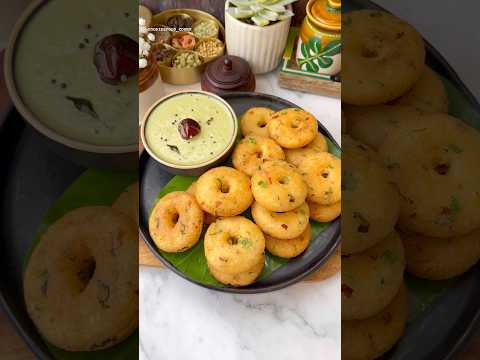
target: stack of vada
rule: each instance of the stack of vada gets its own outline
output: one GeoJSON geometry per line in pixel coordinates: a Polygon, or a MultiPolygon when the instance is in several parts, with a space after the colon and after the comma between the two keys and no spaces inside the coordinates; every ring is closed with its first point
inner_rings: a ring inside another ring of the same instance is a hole
{"type": "Polygon", "coordinates": [[[414,276],[430,280],[448,279],[463,274],[480,260],[480,168],[477,163],[480,150],[480,134],[464,122],[448,114],[449,107],[447,93],[440,76],[425,64],[425,46],[420,34],[410,25],[388,13],[369,10],[360,10],[345,14],[343,18],[344,64],[342,71],[342,104],[347,136],[344,145],[342,252],[342,359],[377,359],[393,347],[403,334],[408,313],[406,288],[402,283],[403,268],[414,276]]]}
{"type": "Polygon", "coordinates": [[[366,145],[344,136],[343,141],[343,210],[342,233],[342,278],[341,287],[342,309],[342,356],[346,359],[367,359],[374,358],[385,352],[396,342],[403,332],[407,316],[406,290],[403,284],[403,277],[405,266],[404,248],[399,234],[394,228],[399,215],[399,196],[395,186],[391,183],[386,169],[379,164],[377,154],[366,145]],[[362,343],[369,335],[374,339],[371,343],[362,343]],[[392,319],[387,322],[381,319],[392,319]],[[348,349],[344,342],[350,345],[348,349]]]}
{"type": "MultiPolygon", "coordinates": [[[[338,217],[341,211],[340,200],[340,187],[341,179],[340,160],[328,152],[328,146],[325,138],[318,130],[318,123],[313,115],[301,109],[289,108],[275,112],[265,108],[252,108],[245,113],[241,120],[244,138],[236,148],[233,154],[233,165],[239,170],[251,176],[251,187],[255,201],[252,207],[252,215],[255,222],[265,234],[267,250],[273,255],[285,258],[293,258],[303,253],[310,244],[311,230],[309,219],[321,222],[329,222],[338,217]]],[[[338,271],[338,267],[333,266],[325,278],[338,271]]],[[[339,255],[334,255],[340,262],[339,255]]]]}

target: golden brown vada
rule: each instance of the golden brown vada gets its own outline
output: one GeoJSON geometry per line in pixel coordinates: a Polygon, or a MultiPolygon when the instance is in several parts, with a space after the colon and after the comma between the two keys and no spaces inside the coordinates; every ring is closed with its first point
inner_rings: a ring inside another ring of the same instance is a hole
{"type": "Polygon", "coordinates": [[[280,213],[272,212],[261,206],[258,202],[254,202],[251,209],[252,215],[256,224],[267,234],[276,238],[283,239],[291,239],[300,236],[306,229],[309,225],[309,209],[306,203],[303,204],[298,208],[291,211],[280,213]]]}
{"type": "Polygon", "coordinates": [[[272,139],[256,135],[247,135],[235,148],[232,157],[233,164],[236,169],[243,172],[249,176],[252,176],[256,171],[260,170],[262,164],[271,160],[281,160],[285,159],[285,154],[281,147],[272,139]]]}
{"type": "Polygon", "coordinates": [[[258,203],[270,211],[281,212],[289,211],[297,208],[304,203],[307,195],[307,186],[304,180],[293,165],[281,160],[271,161],[265,163],[261,166],[261,170],[255,172],[251,179],[251,187],[254,198],[258,203]]]}
{"type": "Polygon", "coordinates": [[[318,133],[318,124],[316,118],[311,114],[299,108],[288,108],[279,111],[272,115],[268,124],[269,136],[284,148],[291,149],[300,148],[309,144],[314,140],[318,133]]]}
{"type": "Polygon", "coordinates": [[[195,195],[198,203],[203,210],[216,216],[234,216],[240,214],[250,207],[253,200],[250,183],[250,178],[243,173],[233,168],[224,166],[211,169],[201,175],[197,182],[195,195]]]}
{"type": "Polygon", "coordinates": [[[169,193],[160,199],[155,205],[149,219],[149,231],[152,238],[158,248],[163,251],[170,252],[180,252],[188,250],[198,242],[203,228],[203,213],[193,196],[186,192],[177,191],[169,193]]]}

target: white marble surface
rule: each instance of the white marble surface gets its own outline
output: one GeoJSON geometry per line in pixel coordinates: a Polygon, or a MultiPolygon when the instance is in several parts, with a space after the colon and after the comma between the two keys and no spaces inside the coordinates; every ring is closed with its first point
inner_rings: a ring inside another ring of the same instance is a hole
{"type": "Polygon", "coordinates": [[[340,360],[340,274],[321,283],[299,283],[288,288],[272,293],[252,295],[232,295],[204,289],[196,285],[187,282],[170,271],[141,267],[140,274],[140,360],[311,360],[315,359],[340,360]]]}
{"type": "MultiPolygon", "coordinates": [[[[205,289],[190,283],[165,269],[140,267],[140,360],[306,360],[315,359],[340,360],[340,274],[320,283],[300,283],[274,293],[251,295],[233,295],[205,289]]],[[[329,130],[336,140],[340,142],[340,100],[282,89],[277,86],[275,73],[257,77],[257,91],[282,97],[313,113],[329,130]]],[[[200,88],[199,84],[188,86],[172,86],[164,84],[163,95],[174,91],[200,88]]]]}

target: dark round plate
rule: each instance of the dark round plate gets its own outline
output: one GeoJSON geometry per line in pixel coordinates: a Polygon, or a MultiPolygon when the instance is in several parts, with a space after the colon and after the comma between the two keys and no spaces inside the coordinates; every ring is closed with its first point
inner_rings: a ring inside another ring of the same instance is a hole
{"type": "MultiPolygon", "coordinates": [[[[287,263],[266,277],[246,287],[219,287],[205,284],[195,281],[179,270],[167,260],[163,256],[149,235],[148,226],[148,214],[161,188],[169,182],[173,176],[162,170],[158,163],[144,151],[140,158],[140,233],[148,246],[164,265],[185,279],[204,287],[221,291],[235,293],[257,293],[273,291],[283,288],[299,281],[319,268],[329,257],[333,253],[340,241],[340,218],[333,222],[313,239],[308,249],[303,254],[287,263]]],[[[244,92],[226,94],[222,97],[232,106],[238,117],[251,107],[269,107],[277,111],[289,107],[299,107],[290,102],[274,96],[264,94],[244,92]]],[[[334,139],[319,121],[319,130],[338,147],[334,139]]]]}
{"type": "Polygon", "coordinates": [[[67,161],[51,151],[43,136],[25,124],[23,118],[13,109],[5,119],[0,119],[0,162],[2,169],[0,177],[0,305],[4,307],[12,321],[27,344],[38,359],[53,359],[52,355],[27,314],[23,296],[23,263],[45,213],[64,191],[85,169],[67,161]]]}

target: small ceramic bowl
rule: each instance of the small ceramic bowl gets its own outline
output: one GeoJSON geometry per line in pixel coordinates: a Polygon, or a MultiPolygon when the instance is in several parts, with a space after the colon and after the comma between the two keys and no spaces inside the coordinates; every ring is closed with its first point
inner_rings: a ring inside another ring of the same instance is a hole
{"type": "Polygon", "coordinates": [[[158,162],[162,169],[172,174],[176,175],[199,176],[211,168],[221,165],[231,154],[234,148],[238,135],[239,127],[237,118],[235,113],[231,106],[222,98],[214,94],[204,91],[188,90],[173,93],[166,96],[157,101],[146,113],[141,126],[140,132],[141,140],[145,149],[150,155],[154,159],[158,162]],[[145,134],[145,130],[151,114],[155,108],[167,100],[177,96],[181,96],[186,94],[201,94],[215,99],[222,103],[225,108],[231,115],[230,119],[233,123],[233,132],[225,149],[220,153],[214,157],[202,163],[190,165],[182,165],[171,163],[160,158],[152,149],[147,142],[145,134]]]}
{"type": "Polygon", "coordinates": [[[80,141],[63,135],[46,125],[24,102],[20,94],[15,77],[15,51],[23,30],[40,9],[49,1],[47,0],[35,0],[24,11],[15,25],[11,35],[10,41],[5,53],[4,66],[5,79],[8,91],[13,103],[18,111],[26,121],[30,125],[40,134],[43,142],[54,151],[64,158],[82,166],[93,168],[102,168],[126,170],[135,170],[138,165],[138,143],[133,143],[129,145],[96,145],[80,141]]]}

